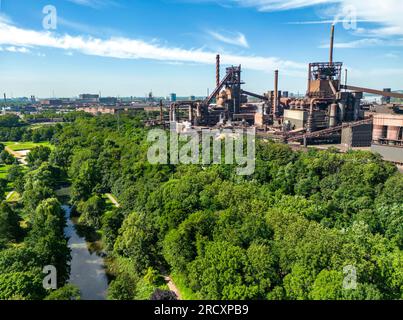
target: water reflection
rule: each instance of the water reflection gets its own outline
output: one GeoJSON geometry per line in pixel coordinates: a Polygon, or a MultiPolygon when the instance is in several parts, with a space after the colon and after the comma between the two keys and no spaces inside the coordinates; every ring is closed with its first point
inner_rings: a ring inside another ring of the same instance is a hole
{"type": "Polygon", "coordinates": [[[75,285],[80,289],[82,300],[105,300],[108,286],[108,282],[104,266],[104,260],[96,251],[92,252],[88,249],[88,245],[84,237],[78,235],[75,224],[70,217],[71,208],[67,206],[62,206],[66,213],[67,225],[65,229],[65,233],[69,240],[68,244],[72,252],[71,253],[72,257],[71,264],[70,283],[75,285]]]}

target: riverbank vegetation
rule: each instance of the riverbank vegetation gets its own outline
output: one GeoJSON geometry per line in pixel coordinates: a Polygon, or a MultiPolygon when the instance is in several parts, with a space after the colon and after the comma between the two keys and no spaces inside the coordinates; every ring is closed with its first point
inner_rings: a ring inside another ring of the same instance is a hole
{"type": "MultiPolygon", "coordinates": [[[[68,260],[65,240],[60,232],[61,224],[59,206],[54,193],[61,181],[71,181],[71,202],[82,225],[92,229],[101,236],[111,276],[108,298],[122,300],[147,299],[167,289],[162,276],[172,274],[187,298],[212,299],[316,299],[403,299],[403,177],[392,164],[385,162],[378,156],[368,152],[339,153],[335,150],[299,152],[291,150],[288,146],[257,140],[256,169],[252,176],[242,177],[236,175],[235,167],[227,165],[204,166],[194,165],[150,165],[147,160],[147,131],[138,115],[103,116],[78,118],[57,128],[51,140],[54,147],[45,158],[38,156],[25,175],[12,183],[21,186],[22,203],[3,216],[9,221],[0,256],[0,271],[13,276],[0,278],[0,291],[7,286],[7,280],[26,272],[28,278],[39,271],[37,262],[26,257],[20,250],[41,250],[34,244],[41,243],[42,250],[50,250],[37,255],[41,263],[58,263],[64,282],[69,272],[61,266],[68,260]],[[119,207],[108,204],[104,195],[113,194],[119,202],[119,207]],[[26,229],[14,221],[26,220],[26,229]],[[8,262],[13,256],[18,262],[8,262]]],[[[5,297],[10,299],[30,291],[25,284],[21,290],[5,297]]],[[[28,295],[24,298],[44,298],[42,293],[28,295]]]]}
{"type": "Polygon", "coordinates": [[[12,193],[20,196],[20,201],[3,201],[0,206],[0,299],[28,300],[55,299],[74,299],[78,297],[77,290],[71,287],[64,287],[69,277],[69,271],[70,251],[67,246],[67,240],[64,235],[65,215],[54,192],[65,178],[61,169],[49,163],[50,148],[41,146],[35,148],[34,142],[21,143],[23,148],[32,149],[32,154],[29,158],[28,167],[21,166],[15,161],[9,166],[1,181],[5,181],[5,185],[12,188],[12,193]],[[56,279],[58,290],[48,290],[44,288],[43,281],[46,274],[42,273],[46,266],[54,266],[57,272],[56,279]]]}
{"type": "MultiPolygon", "coordinates": [[[[186,285],[189,297],[205,299],[401,299],[403,290],[402,262],[403,230],[403,178],[394,165],[382,161],[379,156],[366,152],[339,153],[335,150],[300,152],[293,151],[287,146],[258,140],[256,172],[250,177],[238,177],[232,166],[162,165],[150,165],[147,160],[146,130],[135,116],[120,116],[119,121],[111,115],[87,119],[79,119],[73,124],[66,125],[58,135],[53,158],[58,167],[65,168],[72,182],[72,200],[78,211],[82,211],[81,222],[101,231],[104,244],[110,258],[114,258],[115,279],[111,282],[110,297],[114,299],[137,299],[144,291],[144,277],[152,270],[161,274],[174,273],[178,282],[186,285]],[[105,210],[101,195],[111,193],[117,197],[120,207],[105,210]],[[345,280],[349,275],[346,271],[357,275],[355,289],[346,289],[345,280]]],[[[157,281],[148,284],[157,289],[157,281]]]]}

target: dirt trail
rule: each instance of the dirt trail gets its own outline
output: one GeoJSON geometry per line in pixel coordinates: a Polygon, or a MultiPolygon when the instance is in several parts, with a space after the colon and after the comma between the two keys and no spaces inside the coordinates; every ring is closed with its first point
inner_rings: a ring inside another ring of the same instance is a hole
{"type": "Polygon", "coordinates": [[[167,283],[169,290],[173,291],[176,295],[178,299],[178,300],[182,300],[182,298],[179,289],[178,289],[170,276],[165,276],[164,278],[167,283]]]}
{"type": "Polygon", "coordinates": [[[119,208],[120,206],[120,205],[116,199],[112,194],[108,193],[106,195],[111,202],[115,205],[115,207],[119,208]]]}
{"type": "Polygon", "coordinates": [[[26,165],[27,165],[26,156],[28,152],[27,151],[29,150],[15,151],[13,150],[8,147],[5,147],[5,151],[6,151],[13,156],[19,160],[21,164],[26,165]]]}

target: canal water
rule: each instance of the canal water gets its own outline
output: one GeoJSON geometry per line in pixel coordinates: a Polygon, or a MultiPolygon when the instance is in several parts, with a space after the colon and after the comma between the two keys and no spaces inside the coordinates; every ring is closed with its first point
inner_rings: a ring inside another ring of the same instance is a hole
{"type": "Polygon", "coordinates": [[[71,254],[72,258],[71,263],[71,270],[69,282],[79,288],[81,292],[81,300],[105,300],[108,287],[108,281],[105,269],[104,261],[99,251],[94,251],[89,249],[90,243],[87,242],[86,239],[78,234],[76,224],[70,217],[71,209],[69,206],[62,206],[66,214],[67,225],[65,229],[65,235],[69,238],[68,245],[71,250],[71,254]]]}

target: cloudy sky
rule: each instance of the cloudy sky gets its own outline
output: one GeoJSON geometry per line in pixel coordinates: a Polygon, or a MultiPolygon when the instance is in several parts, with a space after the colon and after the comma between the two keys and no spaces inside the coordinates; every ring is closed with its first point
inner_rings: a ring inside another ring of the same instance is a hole
{"type": "Polygon", "coordinates": [[[261,93],[273,88],[273,70],[280,69],[281,90],[304,93],[306,89],[307,63],[328,60],[330,25],[336,23],[335,60],[342,61],[349,70],[349,80],[351,84],[381,89],[385,87],[403,90],[403,7],[400,0],[147,0],[0,0],[0,90],[9,96],[70,97],[86,92],[117,96],[142,96],[151,90],[160,97],[175,91],[178,95],[205,95],[208,89],[212,90],[215,82],[215,54],[221,53],[223,65],[242,64],[244,81],[248,90],[261,93]]]}

